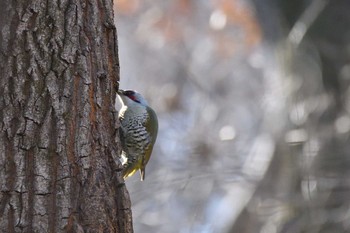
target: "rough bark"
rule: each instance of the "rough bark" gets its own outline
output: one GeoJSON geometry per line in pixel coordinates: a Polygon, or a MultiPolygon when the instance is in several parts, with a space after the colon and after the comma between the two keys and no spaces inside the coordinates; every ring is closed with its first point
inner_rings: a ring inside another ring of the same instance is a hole
{"type": "Polygon", "coordinates": [[[116,163],[120,147],[116,132],[119,126],[117,122],[114,107],[115,94],[114,89],[119,79],[119,66],[116,33],[113,20],[113,0],[49,0],[2,0],[0,10],[0,95],[0,232],[132,232],[132,223],[129,197],[120,173],[120,164],[116,163]]]}

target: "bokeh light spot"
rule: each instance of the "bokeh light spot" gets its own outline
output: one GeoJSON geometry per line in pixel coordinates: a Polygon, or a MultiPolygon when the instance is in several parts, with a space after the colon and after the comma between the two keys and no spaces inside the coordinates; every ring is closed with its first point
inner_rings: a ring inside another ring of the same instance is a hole
{"type": "Polygon", "coordinates": [[[229,125],[225,125],[227,126],[222,127],[220,130],[219,134],[220,140],[224,141],[229,140],[233,140],[235,138],[236,134],[236,132],[233,126],[229,125]]]}

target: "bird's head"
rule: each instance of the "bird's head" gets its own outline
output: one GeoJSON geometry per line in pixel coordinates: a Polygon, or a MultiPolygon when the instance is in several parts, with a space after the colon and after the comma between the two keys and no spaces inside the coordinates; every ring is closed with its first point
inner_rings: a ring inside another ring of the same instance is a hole
{"type": "Polygon", "coordinates": [[[137,104],[145,106],[149,106],[147,102],[141,94],[133,90],[122,90],[120,89],[119,88],[118,93],[119,98],[123,104],[128,106],[130,105],[137,104]]]}

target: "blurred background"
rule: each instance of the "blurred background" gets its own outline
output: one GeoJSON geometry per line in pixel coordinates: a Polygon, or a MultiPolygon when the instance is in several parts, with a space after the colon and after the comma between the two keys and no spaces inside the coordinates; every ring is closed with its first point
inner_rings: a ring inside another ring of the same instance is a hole
{"type": "Polygon", "coordinates": [[[350,123],[350,62],[350,2],[346,0],[297,0],[293,1],[275,0],[116,0],[115,5],[115,19],[117,25],[121,74],[120,88],[135,89],[143,94],[157,113],[160,127],[155,149],[146,170],[146,180],[142,183],[138,174],[125,181],[131,196],[135,232],[189,233],[302,232],[350,232],[350,175],[349,139],[350,123]]]}

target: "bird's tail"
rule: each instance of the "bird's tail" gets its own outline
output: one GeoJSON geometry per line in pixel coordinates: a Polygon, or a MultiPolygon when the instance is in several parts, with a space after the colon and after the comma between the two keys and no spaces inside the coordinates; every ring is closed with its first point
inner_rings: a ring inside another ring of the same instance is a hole
{"type": "Polygon", "coordinates": [[[145,168],[140,168],[140,172],[141,180],[142,182],[145,178],[145,168]]]}

